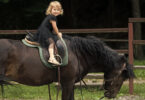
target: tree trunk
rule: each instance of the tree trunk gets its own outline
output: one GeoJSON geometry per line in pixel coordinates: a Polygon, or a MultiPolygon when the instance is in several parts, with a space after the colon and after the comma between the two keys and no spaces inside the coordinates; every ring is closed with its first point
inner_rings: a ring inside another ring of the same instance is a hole
{"type": "MultiPolygon", "coordinates": [[[[140,0],[132,0],[132,9],[133,17],[138,18],[142,17],[141,16],[140,9],[140,0]]],[[[141,23],[134,23],[134,39],[137,40],[141,40],[142,35],[141,34],[141,23]]],[[[135,50],[134,54],[135,58],[140,59],[144,58],[143,57],[143,50],[141,46],[139,45],[135,45],[134,48],[134,52],[135,50]]]]}

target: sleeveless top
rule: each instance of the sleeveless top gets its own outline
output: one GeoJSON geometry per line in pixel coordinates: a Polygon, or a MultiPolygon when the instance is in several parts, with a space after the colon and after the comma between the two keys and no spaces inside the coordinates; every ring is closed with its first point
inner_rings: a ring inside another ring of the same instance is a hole
{"type": "Polygon", "coordinates": [[[51,20],[56,21],[57,24],[57,21],[56,16],[52,15],[48,14],[50,15],[47,15],[46,17],[42,22],[38,29],[36,34],[34,36],[34,40],[38,42],[39,42],[42,47],[48,47],[49,43],[48,38],[53,38],[54,42],[56,42],[57,38],[57,37],[55,33],[53,33],[53,28],[51,23],[50,22],[51,20]]]}

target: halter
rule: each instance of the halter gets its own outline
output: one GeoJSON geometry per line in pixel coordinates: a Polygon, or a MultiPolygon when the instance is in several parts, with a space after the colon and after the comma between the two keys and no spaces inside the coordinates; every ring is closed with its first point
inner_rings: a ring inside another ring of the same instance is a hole
{"type": "Polygon", "coordinates": [[[121,73],[122,75],[122,72],[125,68],[126,67],[126,63],[124,63],[122,69],[120,70],[118,75],[112,78],[105,80],[105,82],[108,81],[113,81],[119,77],[120,75],[121,73]]]}

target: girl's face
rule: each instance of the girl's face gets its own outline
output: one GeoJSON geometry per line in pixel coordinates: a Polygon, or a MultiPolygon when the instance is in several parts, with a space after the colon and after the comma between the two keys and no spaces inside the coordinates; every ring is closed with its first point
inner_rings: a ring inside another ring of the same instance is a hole
{"type": "Polygon", "coordinates": [[[61,10],[57,7],[52,7],[51,12],[52,15],[57,16],[61,14],[61,10]]]}

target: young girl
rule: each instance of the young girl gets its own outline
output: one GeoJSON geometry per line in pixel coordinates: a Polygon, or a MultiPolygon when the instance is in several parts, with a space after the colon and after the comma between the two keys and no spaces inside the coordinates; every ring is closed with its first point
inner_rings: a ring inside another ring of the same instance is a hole
{"type": "Polygon", "coordinates": [[[60,38],[62,37],[62,33],[60,32],[59,31],[57,27],[57,21],[56,17],[59,15],[62,15],[63,14],[63,10],[61,5],[60,2],[56,1],[52,1],[52,3],[51,1],[46,11],[46,15],[47,15],[45,19],[43,21],[38,29],[38,31],[35,35],[34,37],[36,41],[37,40],[39,42],[42,47],[47,47],[50,55],[48,62],[52,63],[56,65],[60,65],[60,63],[55,59],[54,52],[54,45],[57,40],[58,36],[60,38]],[[53,32],[54,30],[54,34],[53,32]]]}

